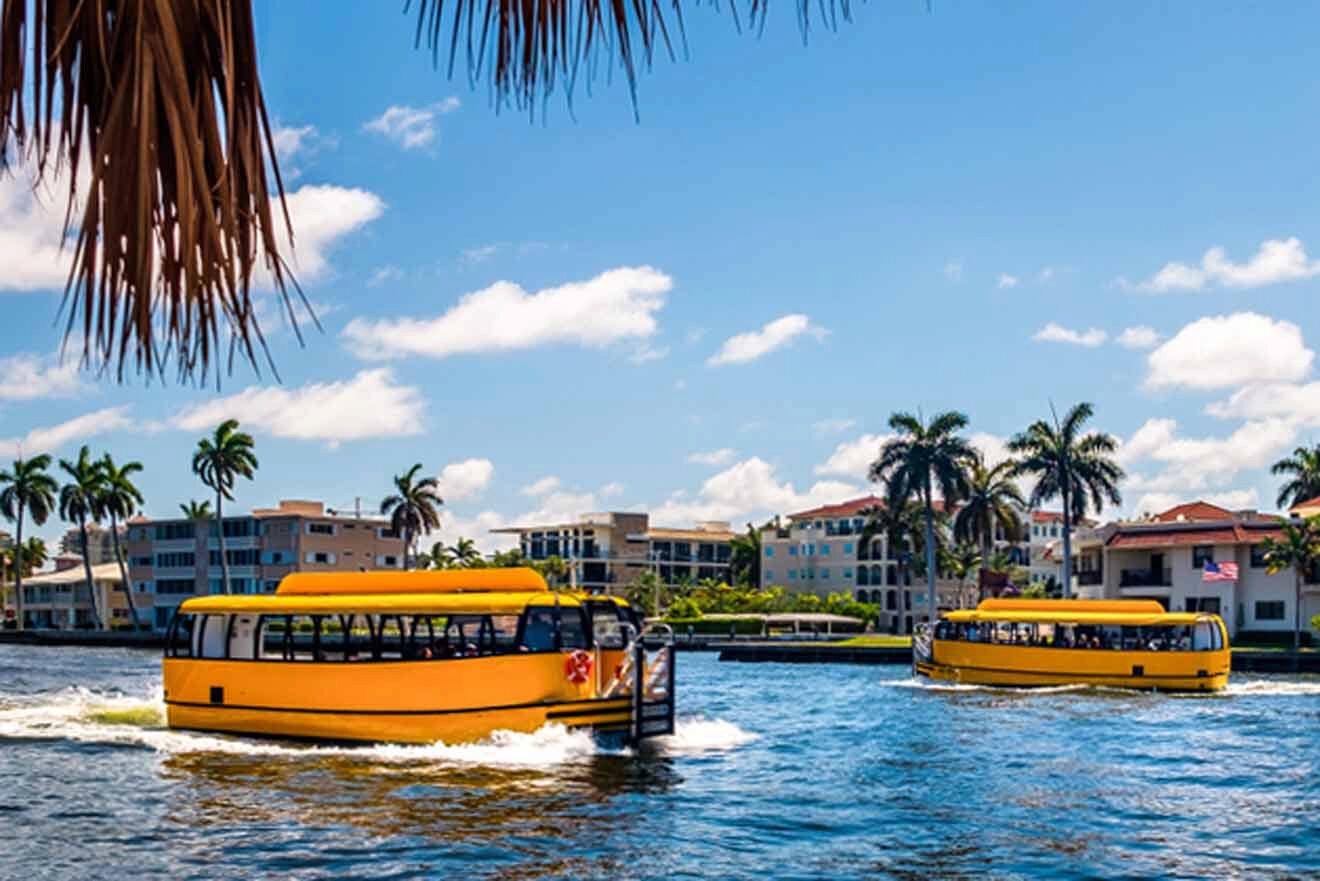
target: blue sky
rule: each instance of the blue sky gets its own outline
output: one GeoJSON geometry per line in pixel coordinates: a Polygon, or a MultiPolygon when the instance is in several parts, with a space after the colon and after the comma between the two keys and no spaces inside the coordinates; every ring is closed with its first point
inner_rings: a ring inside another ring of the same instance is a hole
{"type": "Polygon", "coordinates": [[[1312,350],[1320,341],[1312,301],[1320,285],[1317,83],[1310,44],[1320,11],[1305,4],[1098,6],[877,3],[856,7],[854,23],[801,42],[789,7],[773,9],[762,37],[737,33],[726,11],[687,10],[689,60],[659,63],[639,84],[639,122],[621,79],[578,90],[573,113],[552,97],[544,118],[493,109],[486,89],[434,70],[403,15],[258,0],[258,22],[268,107],[279,125],[296,224],[299,274],[325,325],[301,347],[272,320],[279,386],[240,368],[216,390],[107,383],[58,363],[59,199],[34,205],[21,176],[0,183],[0,459],[44,449],[67,456],[82,442],[145,462],[146,513],[172,516],[181,501],[205,496],[186,464],[204,428],[232,412],[256,435],[262,470],[238,491],[240,508],[296,496],[375,506],[395,474],[418,460],[445,480],[448,540],[528,518],[644,506],[675,525],[708,517],[741,521],[857,493],[893,409],[963,409],[988,454],[1054,403],[1095,402],[1098,426],[1124,439],[1125,514],[1197,497],[1272,509],[1275,485],[1265,468],[1295,445],[1319,440],[1320,398],[1312,350]]]}

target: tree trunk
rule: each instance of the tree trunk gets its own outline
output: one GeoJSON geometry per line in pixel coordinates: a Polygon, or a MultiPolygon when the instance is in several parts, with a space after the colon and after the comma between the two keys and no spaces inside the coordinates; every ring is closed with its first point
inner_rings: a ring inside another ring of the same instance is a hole
{"type": "Polygon", "coordinates": [[[20,630],[24,629],[24,619],[22,601],[22,586],[23,564],[22,558],[23,540],[23,526],[25,507],[20,497],[17,514],[17,537],[14,556],[15,574],[15,605],[16,629],[20,630]]]}
{"type": "Polygon", "coordinates": [[[989,560],[991,555],[992,549],[991,543],[987,535],[983,535],[981,552],[982,554],[980,570],[978,574],[978,604],[985,599],[985,594],[989,560]]]}
{"type": "MultiPolygon", "coordinates": [[[[88,541],[85,517],[79,516],[79,525],[84,567],[90,602],[92,607],[92,616],[97,629],[104,629],[105,623],[101,618],[95,592],[95,588],[88,550],[88,541]]],[[[75,614],[75,627],[76,625],[76,612],[75,614]]]]}
{"type": "Polygon", "coordinates": [[[1063,599],[1071,598],[1072,583],[1071,530],[1071,522],[1070,501],[1065,482],[1065,487],[1062,491],[1063,510],[1063,599]]]}
{"type": "Polygon", "coordinates": [[[403,554],[403,565],[404,571],[409,571],[411,568],[409,556],[412,544],[411,528],[405,527],[403,534],[404,543],[403,554]]]}
{"type": "Polygon", "coordinates": [[[132,586],[128,576],[126,565],[120,546],[117,530],[117,522],[115,516],[112,512],[110,517],[112,536],[112,542],[121,577],[121,581],[126,597],[132,619],[135,632],[141,631],[141,621],[132,594],[132,586]]]}
{"type": "MultiPolygon", "coordinates": [[[[216,518],[218,543],[222,574],[222,589],[224,594],[231,594],[231,588],[225,541],[223,530],[223,511],[222,504],[223,494],[217,490],[216,518]]],[[[206,545],[209,557],[209,540],[206,545]]],[[[208,573],[209,571],[209,559],[208,560],[208,573]]]]}
{"type": "Polygon", "coordinates": [[[1299,569],[1295,575],[1294,633],[1293,658],[1294,671],[1300,670],[1300,654],[1301,613],[1303,577],[1303,571],[1299,569]]]}
{"type": "Polygon", "coordinates": [[[929,593],[929,624],[933,627],[937,619],[938,604],[936,586],[936,553],[934,533],[934,522],[932,490],[929,474],[927,473],[924,493],[925,509],[926,561],[929,593]]]}

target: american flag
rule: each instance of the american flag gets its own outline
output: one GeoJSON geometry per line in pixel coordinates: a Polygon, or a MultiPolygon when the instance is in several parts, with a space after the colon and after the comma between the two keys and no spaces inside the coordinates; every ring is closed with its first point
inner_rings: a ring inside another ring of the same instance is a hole
{"type": "Polygon", "coordinates": [[[1226,581],[1235,582],[1238,578],[1238,567],[1236,563],[1227,562],[1219,563],[1212,561],[1205,561],[1202,577],[1202,582],[1211,582],[1226,581]]]}

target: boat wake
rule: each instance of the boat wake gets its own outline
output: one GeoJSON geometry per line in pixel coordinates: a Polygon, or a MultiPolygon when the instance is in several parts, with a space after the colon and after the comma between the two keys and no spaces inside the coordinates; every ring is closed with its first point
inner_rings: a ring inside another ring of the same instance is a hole
{"type": "MultiPolygon", "coordinates": [[[[0,697],[0,740],[57,741],[150,749],[165,755],[200,753],[299,758],[338,756],[379,763],[414,763],[534,768],[586,761],[598,756],[628,754],[602,746],[590,733],[551,723],[532,733],[497,731],[483,741],[465,744],[393,745],[305,745],[253,738],[173,730],[165,727],[165,709],[160,691],[147,697],[97,693],[83,688],[73,688],[31,697],[0,697]]],[[[648,743],[647,754],[684,755],[730,750],[757,738],[726,721],[695,718],[678,720],[675,734],[648,743]]]]}
{"type": "MultiPolygon", "coordinates": [[[[1030,695],[1042,695],[1077,693],[1148,695],[1157,693],[1152,690],[1083,684],[1076,684],[1023,688],[935,681],[915,677],[907,679],[881,682],[882,687],[910,689],[934,693],[984,693],[1030,695]]],[[[1320,696],[1320,679],[1255,679],[1231,681],[1224,690],[1212,693],[1167,693],[1168,697],[1190,699],[1259,696],[1320,696]]]]}

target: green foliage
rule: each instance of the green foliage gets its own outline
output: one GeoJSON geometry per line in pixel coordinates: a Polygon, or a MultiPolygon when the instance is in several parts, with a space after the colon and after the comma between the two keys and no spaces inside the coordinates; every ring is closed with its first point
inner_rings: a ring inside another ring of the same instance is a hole
{"type": "Polygon", "coordinates": [[[760,584],[762,549],[759,530],[748,522],[746,532],[731,539],[731,550],[730,567],[734,584],[755,586],[760,584]]]}
{"type": "Polygon", "coordinates": [[[686,635],[690,626],[693,633],[699,635],[713,635],[728,636],[731,626],[737,635],[750,636],[762,635],[766,627],[763,618],[734,618],[714,616],[709,617],[673,618],[666,616],[665,622],[672,627],[676,635],[681,636],[686,635]]]}
{"type": "Polygon", "coordinates": [[[414,545],[418,537],[425,533],[439,528],[439,507],[444,503],[438,492],[438,480],[434,477],[418,477],[423,464],[417,463],[407,471],[393,478],[395,492],[382,500],[380,507],[381,513],[390,518],[392,530],[404,539],[404,569],[411,568],[410,553],[415,550],[414,545]]]}
{"type": "Polygon", "coordinates": [[[1279,539],[1267,538],[1263,544],[1263,556],[1268,574],[1274,574],[1289,570],[1293,571],[1295,584],[1294,649],[1301,648],[1301,620],[1302,586],[1308,575],[1314,572],[1320,564],[1320,516],[1285,524],[1279,539]]]}
{"type": "Polygon", "coordinates": [[[677,597],[670,605],[666,612],[666,620],[682,619],[686,621],[699,619],[703,618],[703,612],[699,604],[690,597],[677,597]]]}
{"type": "Polygon", "coordinates": [[[1290,456],[1283,458],[1272,465],[1271,473],[1277,476],[1289,476],[1288,480],[1280,487],[1277,498],[1277,505],[1281,508],[1286,508],[1320,496],[1320,444],[1312,447],[1297,447],[1290,456]]]}
{"type": "Polygon", "coordinates": [[[1045,583],[1041,581],[1036,581],[1032,583],[1021,592],[1021,598],[1028,599],[1044,599],[1048,597],[1048,593],[1045,583]]]}
{"type": "MultiPolygon", "coordinates": [[[[709,618],[733,614],[826,613],[856,618],[866,621],[875,620],[879,612],[879,605],[859,602],[845,592],[836,592],[824,597],[811,593],[788,593],[781,587],[762,589],[711,582],[706,580],[684,595],[675,598],[670,602],[665,620],[709,618]]],[[[653,602],[651,595],[639,590],[636,599],[630,596],[630,602],[639,603],[641,608],[650,608],[653,602]]]]}

